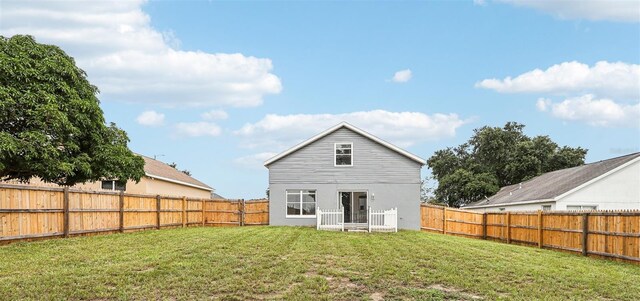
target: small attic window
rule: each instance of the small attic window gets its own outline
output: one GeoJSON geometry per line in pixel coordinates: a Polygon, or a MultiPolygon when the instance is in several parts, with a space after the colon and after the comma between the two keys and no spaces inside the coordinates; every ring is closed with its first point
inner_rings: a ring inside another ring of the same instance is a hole
{"type": "Polygon", "coordinates": [[[334,166],[353,166],[352,149],[352,143],[334,143],[334,166]]]}

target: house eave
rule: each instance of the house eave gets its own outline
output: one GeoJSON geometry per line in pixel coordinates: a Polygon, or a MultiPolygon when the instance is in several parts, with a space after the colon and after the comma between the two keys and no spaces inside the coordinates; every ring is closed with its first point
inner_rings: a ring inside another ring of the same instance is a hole
{"type": "Polygon", "coordinates": [[[479,209],[486,208],[501,207],[505,207],[514,205],[531,204],[542,203],[555,202],[557,201],[552,198],[548,199],[533,200],[518,202],[509,203],[495,204],[484,205],[472,206],[463,206],[462,209],[479,209]]]}
{"type": "Polygon", "coordinates": [[[182,185],[200,189],[210,191],[214,191],[214,189],[210,187],[207,187],[193,184],[177,180],[159,176],[147,173],[145,173],[146,176],[153,179],[156,179],[164,181],[182,185]]]}

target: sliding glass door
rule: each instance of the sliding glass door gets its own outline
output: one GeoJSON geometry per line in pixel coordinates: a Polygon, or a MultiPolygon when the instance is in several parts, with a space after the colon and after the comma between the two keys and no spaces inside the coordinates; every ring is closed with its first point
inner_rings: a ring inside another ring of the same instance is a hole
{"type": "Polygon", "coordinates": [[[368,195],[366,191],[339,191],[338,194],[339,208],[344,208],[345,219],[345,223],[367,223],[367,209],[368,195]]]}

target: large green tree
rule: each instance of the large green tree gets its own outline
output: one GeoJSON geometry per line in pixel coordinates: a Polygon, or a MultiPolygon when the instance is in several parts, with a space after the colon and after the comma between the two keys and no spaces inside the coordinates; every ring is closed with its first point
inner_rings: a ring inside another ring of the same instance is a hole
{"type": "Polygon", "coordinates": [[[474,130],[474,135],[465,143],[456,147],[452,147],[437,151],[427,162],[434,177],[438,182],[438,186],[435,191],[435,200],[455,207],[490,196],[496,193],[500,187],[514,184],[524,181],[546,172],[572,167],[584,164],[584,160],[587,150],[580,147],[573,148],[565,146],[561,147],[546,136],[529,137],[523,133],[524,125],[514,122],[509,122],[503,127],[484,127],[474,130]]]}
{"type": "Polygon", "coordinates": [[[39,44],[30,36],[17,35],[9,38],[0,36],[0,180],[15,179],[26,182],[33,177],[38,177],[45,181],[65,185],[98,180],[103,178],[138,181],[144,174],[144,160],[133,153],[127,146],[129,140],[125,132],[112,123],[106,125],[97,95],[99,90],[87,80],[86,73],[75,65],[75,60],[56,46],[39,44]]]}

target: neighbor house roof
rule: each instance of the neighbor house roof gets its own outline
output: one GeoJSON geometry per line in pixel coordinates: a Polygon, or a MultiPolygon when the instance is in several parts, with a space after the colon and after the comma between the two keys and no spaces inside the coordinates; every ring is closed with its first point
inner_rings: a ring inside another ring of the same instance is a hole
{"type": "Polygon", "coordinates": [[[192,187],[211,191],[213,188],[202,182],[174,168],[163,162],[141,155],[140,156],[145,160],[144,170],[147,177],[192,187]]]}
{"type": "Polygon", "coordinates": [[[212,199],[226,199],[226,198],[214,192],[212,194],[212,199]]]}
{"type": "Polygon", "coordinates": [[[342,128],[346,128],[353,131],[374,141],[398,153],[407,157],[412,160],[424,165],[426,163],[425,160],[398,147],[375,136],[346,122],[341,122],[341,123],[328,129],[321,133],[316,135],[309,139],[304,141],[293,147],[271,158],[264,162],[264,165],[267,166],[292,153],[324,137],[342,128]]]}
{"type": "Polygon", "coordinates": [[[486,199],[468,204],[465,208],[475,208],[492,207],[504,205],[556,201],[563,197],[588,185],[636,161],[640,160],[640,152],[600,161],[576,167],[564,169],[546,173],[521,183],[503,187],[494,195],[486,199]]]}

